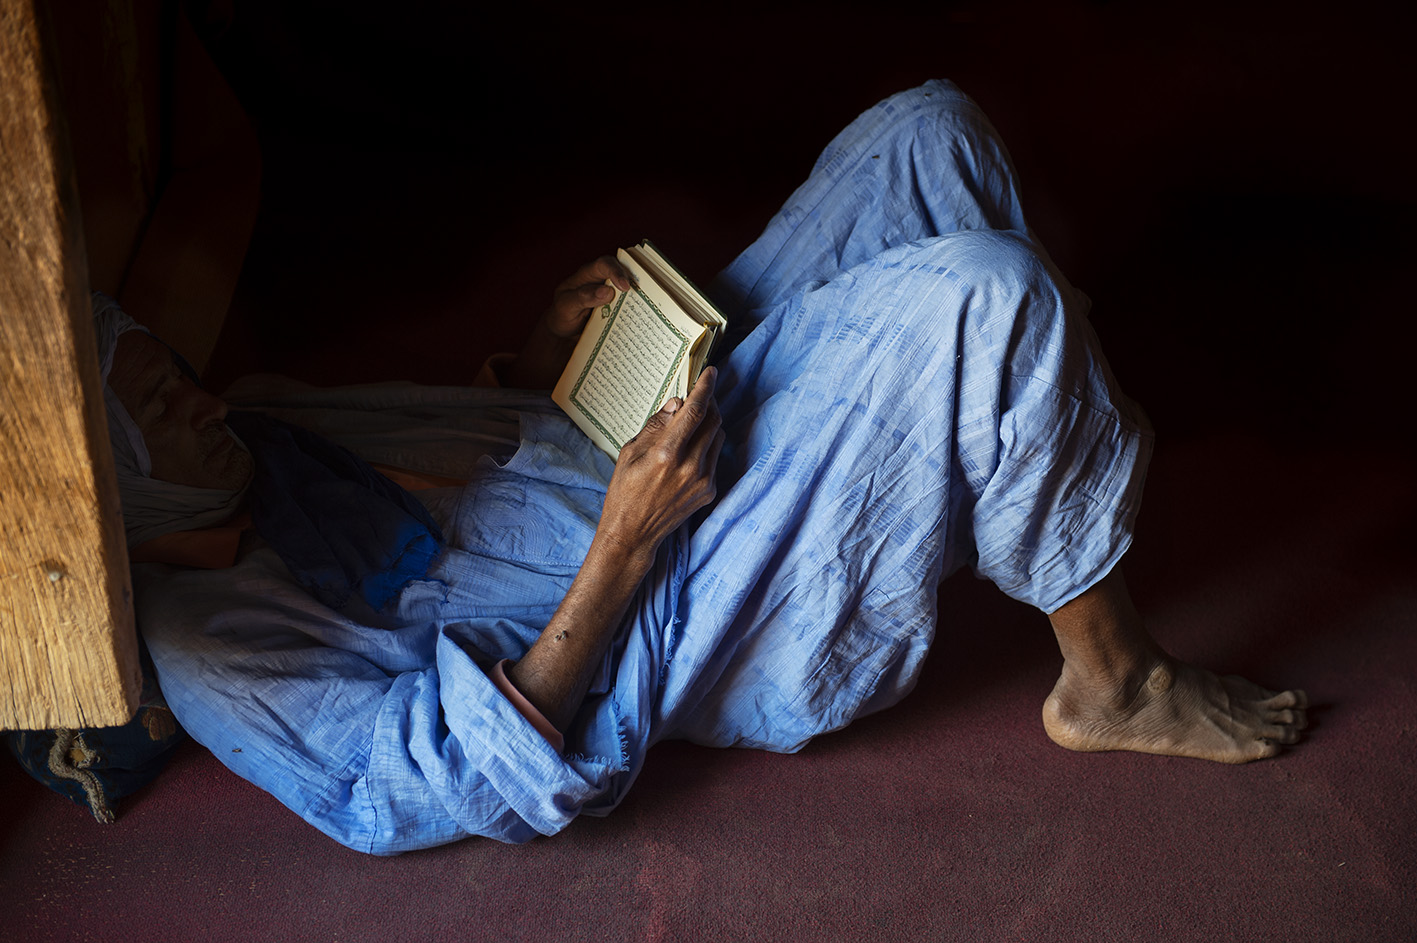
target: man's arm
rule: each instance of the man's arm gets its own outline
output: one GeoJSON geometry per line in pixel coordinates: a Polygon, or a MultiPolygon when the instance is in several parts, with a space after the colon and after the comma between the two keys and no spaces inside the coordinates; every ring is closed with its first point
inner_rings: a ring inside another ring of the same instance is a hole
{"type": "Polygon", "coordinates": [[[707,368],[684,401],[672,400],[622,449],[606,495],[602,515],[586,559],[556,613],[526,655],[506,672],[509,680],[558,730],[565,728],[579,708],[597,666],[618,629],[633,596],[650,569],[659,544],[693,514],[715,498],[714,471],[723,440],[720,417],[713,396],[717,371],[707,368]]]}
{"type": "Polygon", "coordinates": [[[605,283],[608,279],[623,291],[629,290],[630,282],[627,274],[614,257],[604,256],[583,267],[556,287],[551,305],[539,320],[518,356],[499,371],[503,386],[527,389],[547,389],[554,387],[574,350],[586,321],[595,306],[610,302],[615,295],[605,283]]]}

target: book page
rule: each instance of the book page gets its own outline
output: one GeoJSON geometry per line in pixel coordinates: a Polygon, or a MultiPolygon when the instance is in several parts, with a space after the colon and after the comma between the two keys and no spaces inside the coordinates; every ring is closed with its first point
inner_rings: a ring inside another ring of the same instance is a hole
{"type": "Polygon", "coordinates": [[[712,326],[715,331],[726,326],[726,320],[709,299],[700,292],[697,287],[663,256],[651,242],[646,239],[622,252],[651,275],[683,309],[701,323],[712,326]]]}
{"type": "Polygon", "coordinates": [[[639,433],[645,423],[670,397],[685,396],[706,361],[720,327],[725,323],[721,315],[645,241],[631,251],[620,249],[617,256],[635,286],[625,294],[606,282],[616,293],[612,301],[592,311],[580,339],[551,397],[598,447],[616,458],[625,443],[639,433]],[[667,271],[677,290],[669,290],[659,280],[667,271]]]}
{"type": "Polygon", "coordinates": [[[639,288],[617,294],[614,302],[596,309],[590,317],[608,322],[599,326],[599,336],[569,390],[567,399],[617,453],[624,443],[638,434],[649,417],[671,396],[685,395],[687,355],[700,329],[693,325],[676,324],[675,312],[666,313],[639,288]]]}

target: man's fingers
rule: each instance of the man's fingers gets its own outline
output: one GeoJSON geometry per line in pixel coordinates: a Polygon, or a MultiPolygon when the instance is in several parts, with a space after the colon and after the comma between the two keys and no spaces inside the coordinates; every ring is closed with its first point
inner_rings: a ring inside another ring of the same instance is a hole
{"type": "Polygon", "coordinates": [[[561,312],[567,314],[592,308],[600,304],[609,302],[614,296],[613,290],[603,282],[598,283],[582,284],[559,290],[554,294],[553,305],[561,312]]]}
{"type": "Polygon", "coordinates": [[[632,443],[644,438],[652,438],[659,434],[668,423],[671,413],[666,412],[667,404],[660,411],[650,416],[637,435],[631,438],[626,444],[632,443]]]}
{"type": "Polygon", "coordinates": [[[700,378],[676,412],[667,419],[668,428],[665,434],[665,444],[685,455],[697,453],[701,458],[711,448],[714,438],[721,433],[722,420],[713,393],[716,381],[716,372],[709,368],[700,378]]]}
{"type": "Polygon", "coordinates": [[[722,422],[716,400],[709,398],[706,404],[704,415],[697,425],[690,443],[691,448],[702,453],[713,452],[712,458],[707,467],[714,467],[717,459],[717,449],[721,446],[724,435],[722,428],[722,422]]]}
{"type": "Polygon", "coordinates": [[[569,290],[588,284],[602,285],[607,279],[622,291],[628,291],[632,286],[628,273],[614,256],[605,255],[581,267],[572,275],[556,287],[558,292],[569,290]]]}
{"type": "Polygon", "coordinates": [[[607,255],[599,258],[592,264],[597,278],[602,281],[609,280],[621,291],[628,291],[634,286],[628,272],[614,256],[607,255]]]}
{"type": "Polygon", "coordinates": [[[597,284],[589,284],[581,286],[573,292],[577,302],[584,308],[592,308],[598,305],[607,303],[615,297],[613,289],[603,283],[597,284]]]}
{"type": "Polygon", "coordinates": [[[714,396],[718,372],[715,367],[706,367],[700,375],[684,402],[683,409],[692,411],[686,420],[692,420],[696,427],[702,424],[709,419],[716,425],[719,421],[718,407],[714,396]]]}
{"type": "Polygon", "coordinates": [[[570,337],[578,335],[593,309],[614,299],[614,291],[603,282],[598,284],[586,284],[560,290],[555,293],[547,321],[548,326],[556,336],[570,337]]]}
{"type": "Polygon", "coordinates": [[[717,429],[721,423],[716,402],[712,396],[716,381],[716,368],[705,369],[686,398],[672,397],[646,421],[640,433],[630,440],[651,439],[662,436],[664,444],[671,449],[679,450],[702,430],[717,429]]]}
{"type": "Polygon", "coordinates": [[[594,307],[611,302],[614,297],[613,285],[621,291],[629,291],[632,284],[624,267],[613,257],[607,255],[583,266],[556,287],[549,312],[543,318],[543,322],[555,337],[569,338],[579,334],[594,307]]]}
{"type": "Polygon", "coordinates": [[[716,469],[720,454],[726,438],[724,431],[721,427],[716,429],[713,438],[710,443],[704,468],[712,477],[716,469]]]}
{"type": "Polygon", "coordinates": [[[687,396],[666,420],[671,444],[676,447],[681,446],[695,436],[711,415],[717,424],[717,410],[713,395],[716,378],[716,370],[710,367],[705,369],[687,396]]]}
{"type": "Polygon", "coordinates": [[[694,405],[707,412],[708,405],[714,402],[713,398],[718,372],[716,368],[710,366],[703,369],[685,401],[685,406],[694,405]]]}

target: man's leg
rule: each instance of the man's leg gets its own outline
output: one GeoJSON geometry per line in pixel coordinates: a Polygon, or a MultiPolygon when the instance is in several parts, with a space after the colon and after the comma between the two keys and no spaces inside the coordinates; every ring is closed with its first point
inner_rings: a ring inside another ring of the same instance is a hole
{"type": "Polygon", "coordinates": [[[1307,698],[1301,689],[1274,693],[1235,676],[1223,678],[1170,657],[1149,635],[1116,568],[1105,579],[1049,615],[1065,661],[1060,679],[1044,704],[1043,717],[1047,733],[1057,744],[1078,751],[1124,750],[1240,763],[1275,755],[1283,744],[1295,743],[1306,723],[1307,698]]]}
{"type": "Polygon", "coordinates": [[[980,230],[1009,230],[1026,233],[1013,166],[1001,139],[978,106],[950,83],[936,80],[892,96],[863,113],[826,146],[806,181],[789,198],[758,239],[718,276],[710,292],[729,313],[735,335],[751,327],[769,310],[803,288],[820,285],[891,247],[952,232],[980,230]]]}

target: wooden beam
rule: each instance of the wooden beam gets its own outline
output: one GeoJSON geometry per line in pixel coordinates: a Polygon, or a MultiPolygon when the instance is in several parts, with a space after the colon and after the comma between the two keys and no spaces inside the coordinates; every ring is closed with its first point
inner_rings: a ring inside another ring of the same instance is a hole
{"type": "Polygon", "coordinates": [[[91,316],[79,204],[44,11],[35,0],[7,0],[0,4],[0,729],[99,726],[125,723],[135,712],[141,683],[119,499],[106,426],[91,316]]]}

